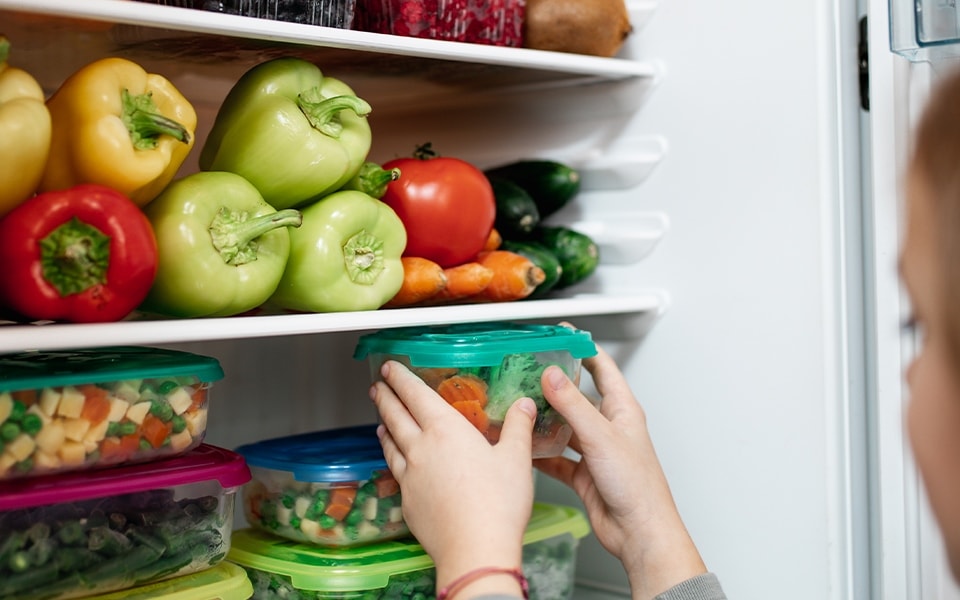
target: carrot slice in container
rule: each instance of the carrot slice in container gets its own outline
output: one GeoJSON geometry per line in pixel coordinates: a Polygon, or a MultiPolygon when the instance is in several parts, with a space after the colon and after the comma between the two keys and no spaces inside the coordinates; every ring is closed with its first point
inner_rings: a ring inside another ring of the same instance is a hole
{"type": "Polygon", "coordinates": [[[338,488],[333,488],[330,493],[329,503],[324,512],[327,515],[339,521],[343,521],[349,513],[356,497],[357,491],[356,487],[342,487],[338,488]]]}
{"type": "Polygon", "coordinates": [[[449,403],[453,403],[467,401],[473,401],[478,403],[482,409],[486,406],[488,398],[487,393],[488,386],[484,380],[474,375],[467,374],[450,377],[444,380],[437,387],[437,393],[449,403]]]}
{"type": "Polygon", "coordinates": [[[489,419],[479,402],[473,401],[459,401],[452,403],[452,406],[465,417],[482,433],[486,434],[489,427],[489,419]]]}
{"type": "Polygon", "coordinates": [[[148,414],[144,419],[141,428],[141,434],[150,444],[154,448],[159,448],[172,431],[172,424],[163,422],[162,420],[152,415],[148,414]]]}
{"type": "Polygon", "coordinates": [[[386,472],[376,479],[374,481],[376,492],[378,498],[383,498],[395,495],[400,491],[399,484],[390,472],[386,472]]]}
{"type": "Polygon", "coordinates": [[[81,392],[85,395],[85,399],[80,418],[87,420],[93,426],[99,424],[109,416],[111,408],[111,404],[106,390],[92,385],[86,385],[79,388],[81,392]]]}
{"type": "Polygon", "coordinates": [[[446,379],[455,375],[460,371],[456,368],[450,367],[413,367],[412,371],[426,383],[430,387],[436,390],[439,385],[446,379]]]}

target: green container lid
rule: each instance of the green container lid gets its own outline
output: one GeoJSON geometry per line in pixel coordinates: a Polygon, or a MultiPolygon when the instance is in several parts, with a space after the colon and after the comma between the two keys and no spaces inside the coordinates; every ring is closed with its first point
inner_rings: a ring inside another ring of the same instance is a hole
{"type": "Polygon", "coordinates": [[[223,379],[224,374],[219,362],[213,358],[175,350],[131,346],[55,351],[32,351],[0,355],[0,392],[39,388],[148,378],[194,376],[205,383],[223,379]]]}
{"type": "Polygon", "coordinates": [[[408,356],[412,366],[435,367],[499,366],[505,356],[517,354],[566,351],[576,360],[596,355],[596,348],[589,332],[556,325],[525,324],[502,322],[493,322],[395,328],[361,336],[354,354],[354,359],[363,359],[370,355],[384,354],[408,356]]]}
{"type": "Polygon", "coordinates": [[[146,585],[101,595],[87,597],[88,600],[248,600],[253,594],[253,587],[245,571],[240,567],[226,560],[208,569],[190,574],[146,585]]]}
{"type": "MultiPolygon", "coordinates": [[[[297,543],[253,529],[244,529],[233,532],[228,559],[242,566],[289,577],[296,589],[323,592],[354,592],[386,588],[392,576],[433,568],[433,560],[413,538],[383,542],[366,546],[343,548],[328,548],[297,543]]],[[[526,546],[567,533],[578,539],[587,535],[590,531],[588,522],[580,510],[570,507],[536,502],[523,541],[526,546]]]]}

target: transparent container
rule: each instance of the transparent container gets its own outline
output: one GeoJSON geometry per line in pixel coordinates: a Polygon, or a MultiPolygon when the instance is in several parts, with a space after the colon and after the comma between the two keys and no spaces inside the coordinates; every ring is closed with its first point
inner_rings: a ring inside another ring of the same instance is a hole
{"type": "Polygon", "coordinates": [[[204,570],[222,561],[230,547],[236,490],[250,480],[250,474],[240,454],[204,444],[183,455],[140,465],[129,465],[100,470],[15,480],[3,484],[0,499],[0,597],[21,600],[60,600],[116,591],[204,570]]]}
{"type": "Polygon", "coordinates": [[[521,47],[523,43],[523,25],[525,10],[525,0],[357,0],[356,18],[354,28],[358,30],[404,36],[514,47],[521,47]]]}
{"type": "Polygon", "coordinates": [[[246,519],[253,526],[291,540],[331,547],[347,547],[393,539],[409,535],[409,530],[402,516],[400,487],[389,471],[376,432],[376,425],[364,425],[277,438],[243,446],[236,450],[247,460],[253,479],[242,490],[242,504],[246,519]]]}
{"type": "Polygon", "coordinates": [[[194,573],[116,592],[88,597],[87,600],[247,600],[252,596],[253,590],[252,585],[244,569],[228,561],[222,561],[213,567],[194,573]]]}
{"type": "MultiPolygon", "coordinates": [[[[246,569],[254,588],[254,600],[277,600],[294,597],[303,600],[357,600],[435,598],[435,573],[433,562],[420,545],[410,538],[351,548],[326,548],[289,542],[255,529],[235,531],[228,559],[246,569]]],[[[530,584],[530,598],[534,600],[569,600],[573,595],[575,565],[579,540],[589,533],[589,525],[580,510],[566,506],[536,503],[523,540],[523,571],[530,584]]]]}
{"type": "Polygon", "coordinates": [[[380,368],[386,360],[395,360],[403,363],[471,422],[491,442],[498,442],[504,417],[508,408],[518,399],[526,395],[537,403],[538,413],[533,432],[533,454],[535,458],[559,456],[573,435],[570,426],[547,402],[542,392],[541,375],[548,365],[558,365],[575,383],[579,384],[581,360],[596,354],[596,347],[588,332],[560,326],[493,322],[429,327],[409,327],[384,330],[361,337],[354,354],[355,359],[368,359],[372,380],[380,380],[380,368]]]}
{"type": "Polygon", "coordinates": [[[199,446],[206,432],[209,398],[213,382],[224,376],[217,359],[179,351],[142,347],[111,347],[94,349],[19,353],[0,355],[0,480],[148,461],[184,453],[199,446]]]}
{"type": "Polygon", "coordinates": [[[954,0],[889,0],[890,28],[890,44],[893,51],[911,60],[918,61],[932,61],[960,57],[960,10],[954,0]]]}

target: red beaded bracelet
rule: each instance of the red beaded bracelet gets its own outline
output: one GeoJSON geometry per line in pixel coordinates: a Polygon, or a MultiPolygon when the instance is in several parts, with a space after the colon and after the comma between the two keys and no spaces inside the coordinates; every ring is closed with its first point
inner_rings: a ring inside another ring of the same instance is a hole
{"type": "Polygon", "coordinates": [[[529,598],[529,584],[522,571],[518,568],[494,567],[484,567],[470,571],[456,579],[437,593],[436,600],[447,600],[452,597],[452,594],[465,585],[477,579],[487,575],[498,574],[510,575],[516,579],[521,586],[522,596],[525,600],[529,598]]]}

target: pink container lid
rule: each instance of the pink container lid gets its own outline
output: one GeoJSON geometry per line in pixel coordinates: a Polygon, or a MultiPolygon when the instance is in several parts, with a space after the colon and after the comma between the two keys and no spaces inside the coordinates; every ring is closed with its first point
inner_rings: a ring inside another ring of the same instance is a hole
{"type": "Polygon", "coordinates": [[[206,444],[202,444],[195,449],[182,455],[146,463],[14,480],[0,483],[0,511],[6,511],[153,490],[215,480],[225,489],[239,487],[251,479],[250,472],[242,456],[232,451],[206,444]]]}

